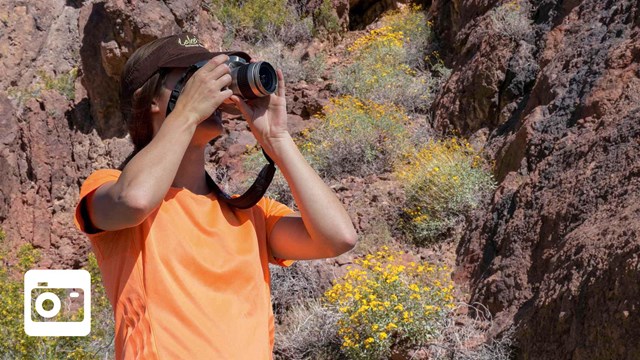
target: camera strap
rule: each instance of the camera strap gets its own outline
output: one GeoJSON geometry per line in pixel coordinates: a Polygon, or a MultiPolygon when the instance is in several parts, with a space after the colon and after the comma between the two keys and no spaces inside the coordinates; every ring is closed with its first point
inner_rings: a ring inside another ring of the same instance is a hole
{"type": "MultiPolygon", "coordinates": [[[[219,200],[233,207],[241,209],[247,209],[255,205],[265,194],[272,180],[276,170],[275,164],[263,149],[262,152],[268,162],[261,170],[254,182],[244,194],[232,197],[225,193],[205,171],[207,183],[213,190],[219,200]]],[[[190,66],[178,81],[172,91],[169,101],[167,105],[166,116],[170,114],[175,107],[177,100],[183,89],[187,79],[196,71],[206,63],[206,61],[190,66]]]]}

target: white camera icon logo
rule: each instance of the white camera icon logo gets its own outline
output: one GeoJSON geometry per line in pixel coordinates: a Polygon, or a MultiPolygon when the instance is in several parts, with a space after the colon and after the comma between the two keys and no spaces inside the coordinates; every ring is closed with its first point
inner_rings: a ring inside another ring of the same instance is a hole
{"type": "Polygon", "coordinates": [[[26,333],[31,336],[85,336],[89,334],[91,329],[91,276],[86,270],[28,270],[24,277],[24,328],[26,333]],[[83,298],[82,315],[77,321],[55,321],[55,317],[60,314],[65,298],[60,299],[62,292],[71,299],[78,299],[83,298]],[[47,301],[53,304],[50,309],[45,309],[44,305],[47,301]]]}

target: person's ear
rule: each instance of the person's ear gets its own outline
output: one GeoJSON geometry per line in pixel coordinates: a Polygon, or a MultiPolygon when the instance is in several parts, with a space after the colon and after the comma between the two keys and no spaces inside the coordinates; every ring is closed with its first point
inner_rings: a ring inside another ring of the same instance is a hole
{"type": "Polygon", "coordinates": [[[160,111],[159,99],[156,97],[154,97],[151,102],[150,109],[151,113],[159,113],[160,111]]]}

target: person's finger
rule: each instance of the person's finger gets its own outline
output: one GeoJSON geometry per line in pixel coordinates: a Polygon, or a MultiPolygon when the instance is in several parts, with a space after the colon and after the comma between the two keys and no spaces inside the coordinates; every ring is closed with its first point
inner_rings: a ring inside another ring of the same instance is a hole
{"type": "Polygon", "coordinates": [[[224,54],[221,54],[214,57],[205,64],[200,70],[202,70],[206,72],[210,72],[217,68],[220,65],[225,63],[229,59],[228,55],[224,54]]]}
{"type": "Polygon", "coordinates": [[[232,82],[232,78],[230,74],[225,74],[220,77],[220,78],[216,80],[216,86],[219,86],[217,87],[222,88],[231,84],[232,82]]]}
{"type": "Polygon", "coordinates": [[[217,79],[221,78],[222,76],[230,74],[230,68],[225,63],[218,65],[216,68],[209,72],[209,74],[210,78],[217,79]]]}
{"type": "Polygon", "coordinates": [[[281,70],[279,69],[278,68],[276,72],[278,81],[277,90],[276,92],[279,97],[285,97],[285,82],[283,74],[281,70]]]}
{"type": "Polygon", "coordinates": [[[222,91],[221,92],[221,96],[222,94],[223,101],[232,97],[233,95],[233,91],[229,89],[227,89],[222,91]]]}

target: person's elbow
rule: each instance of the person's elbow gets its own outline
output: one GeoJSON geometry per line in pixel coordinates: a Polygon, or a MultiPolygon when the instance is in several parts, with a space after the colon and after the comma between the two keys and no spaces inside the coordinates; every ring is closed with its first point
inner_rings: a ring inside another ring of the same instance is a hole
{"type": "Polygon", "coordinates": [[[114,204],[113,209],[118,215],[110,217],[114,223],[110,227],[119,228],[126,228],[136,226],[144,221],[154,209],[157,205],[152,202],[145,192],[139,191],[123,191],[114,196],[113,203],[114,204]]]}
{"type": "Polygon", "coordinates": [[[128,193],[124,193],[118,196],[117,202],[120,208],[125,209],[127,216],[134,225],[137,225],[143,222],[153,210],[155,206],[149,198],[142,192],[132,192],[128,193]]]}
{"type": "Polygon", "coordinates": [[[358,240],[358,236],[354,228],[352,228],[348,231],[347,231],[342,235],[337,238],[334,243],[333,256],[335,257],[345,253],[353,249],[356,245],[358,240]]]}

